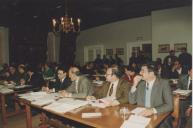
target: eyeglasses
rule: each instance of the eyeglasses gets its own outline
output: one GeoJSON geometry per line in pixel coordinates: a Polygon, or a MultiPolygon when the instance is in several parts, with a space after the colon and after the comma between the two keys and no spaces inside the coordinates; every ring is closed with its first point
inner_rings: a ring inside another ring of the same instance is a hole
{"type": "Polygon", "coordinates": [[[105,74],[105,76],[108,76],[113,74],[105,74]]]}

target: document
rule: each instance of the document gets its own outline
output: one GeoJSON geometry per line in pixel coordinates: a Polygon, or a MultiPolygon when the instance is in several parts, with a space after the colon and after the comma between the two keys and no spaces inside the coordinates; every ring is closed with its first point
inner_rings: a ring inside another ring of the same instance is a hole
{"type": "Polygon", "coordinates": [[[175,94],[177,94],[185,96],[189,96],[190,95],[192,91],[190,90],[184,90],[178,89],[172,92],[175,94]]]}
{"type": "Polygon", "coordinates": [[[82,118],[92,118],[101,117],[102,115],[102,113],[100,112],[94,112],[92,113],[82,113],[81,117],[82,115],[82,118]]]}
{"type": "Polygon", "coordinates": [[[142,107],[138,107],[134,109],[130,112],[136,115],[138,115],[146,109],[147,108],[142,107]]]}
{"type": "Polygon", "coordinates": [[[151,118],[144,117],[135,115],[131,115],[128,120],[124,121],[120,128],[145,128],[149,123],[151,119],[151,118]]]}
{"type": "Polygon", "coordinates": [[[5,88],[1,88],[3,89],[0,89],[0,92],[4,94],[14,92],[12,89],[5,88]]]}
{"type": "Polygon", "coordinates": [[[68,112],[75,109],[80,107],[83,106],[87,105],[88,103],[88,101],[76,100],[73,99],[72,101],[71,97],[69,100],[67,99],[62,100],[62,99],[58,101],[56,101],[51,104],[47,106],[43,107],[45,109],[54,111],[59,113],[63,113],[68,112]]]}

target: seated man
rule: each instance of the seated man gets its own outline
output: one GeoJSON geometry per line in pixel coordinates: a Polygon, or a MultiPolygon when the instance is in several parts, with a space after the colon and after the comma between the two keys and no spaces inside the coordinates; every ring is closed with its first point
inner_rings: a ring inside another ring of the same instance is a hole
{"type": "Polygon", "coordinates": [[[53,87],[53,89],[54,87],[56,91],[64,90],[68,88],[70,85],[70,80],[67,76],[67,69],[60,67],[59,69],[58,67],[57,74],[58,78],[55,83],[53,87]]]}
{"type": "MultiPolygon", "coordinates": [[[[161,79],[156,76],[157,72],[156,67],[153,65],[143,64],[145,65],[142,65],[140,73],[141,76],[139,76],[139,75],[134,78],[134,82],[130,92],[129,93],[129,103],[132,104],[136,104],[138,105],[147,107],[148,108],[139,114],[142,116],[150,116],[154,114],[164,113],[167,112],[171,112],[173,109],[173,99],[171,89],[169,85],[169,82],[163,79],[161,79]]],[[[161,127],[172,127],[170,123],[172,122],[168,122],[170,118],[168,118],[165,122],[161,124],[161,127]]]]}
{"type": "Polygon", "coordinates": [[[43,78],[42,74],[36,72],[34,68],[32,67],[28,67],[27,70],[28,79],[26,83],[29,85],[32,85],[34,87],[41,89],[41,88],[45,83],[45,82],[43,78]]]}
{"type": "Polygon", "coordinates": [[[90,90],[91,84],[90,80],[86,77],[82,75],[81,76],[80,70],[76,67],[71,67],[69,70],[69,76],[72,82],[70,86],[67,89],[60,92],[62,96],[66,97],[79,98],[86,98],[88,95],[90,90]]]}
{"type": "Polygon", "coordinates": [[[98,90],[99,91],[93,93],[93,96],[89,96],[88,99],[96,99],[106,98],[110,100],[109,102],[109,106],[118,105],[118,104],[127,103],[128,101],[128,95],[129,87],[128,82],[121,78],[122,77],[122,73],[118,67],[117,66],[113,66],[109,68],[108,68],[106,72],[106,82],[102,86],[102,88],[98,90]]]}
{"type": "MultiPolygon", "coordinates": [[[[179,78],[179,80],[177,86],[178,89],[187,90],[192,90],[192,67],[188,67],[188,74],[184,75],[181,75],[179,78]]],[[[189,97],[188,98],[184,100],[180,100],[180,120],[181,124],[180,122],[180,127],[184,127],[186,122],[186,117],[185,112],[187,108],[191,105],[192,105],[192,100],[191,96],[189,97]]]]}

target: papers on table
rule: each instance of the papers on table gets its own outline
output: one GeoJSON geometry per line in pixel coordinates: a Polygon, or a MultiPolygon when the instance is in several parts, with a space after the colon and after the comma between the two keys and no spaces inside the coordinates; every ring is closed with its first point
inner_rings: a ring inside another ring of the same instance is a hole
{"type": "Polygon", "coordinates": [[[130,112],[137,115],[146,109],[147,108],[142,107],[138,107],[134,109],[130,112]]]}
{"type": "Polygon", "coordinates": [[[109,97],[105,97],[105,98],[94,100],[89,101],[89,105],[90,104],[95,107],[104,108],[109,107],[107,106],[112,106],[112,103],[117,99],[109,97]]]}
{"type": "Polygon", "coordinates": [[[5,88],[1,88],[0,91],[0,92],[4,94],[14,92],[12,89],[5,88]]]}
{"type": "Polygon", "coordinates": [[[69,99],[65,98],[67,99],[62,99],[54,102],[51,104],[44,107],[42,108],[49,110],[59,113],[64,113],[78,108],[82,106],[84,106],[88,104],[88,101],[86,101],[71,99],[71,98],[69,99]]]}
{"type": "Polygon", "coordinates": [[[189,96],[190,95],[192,91],[190,90],[184,90],[178,89],[172,92],[175,94],[179,94],[183,96],[189,96]]]}
{"type": "Polygon", "coordinates": [[[42,101],[48,99],[49,100],[56,99],[60,96],[56,93],[51,93],[49,94],[45,92],[40,92],[42,91],[38,92],[34,92],[23,94],[18,95],[19,97],[30,101],[34,101],[35,102],[36,100],[38,106],[40,101],[41,103],[41,101],[44,102],[42,101]]]}
{"type": "Polygon", "coordinates": [[[124,121],[120,128],[145,128],[149,123],[151,119],[151,118],[144,117],[135,115],[131,115],[128,120],[124,121]]]}
{"type": "Polygon", "coordinates": [[[15,86],[14,89],[20,89],[30,87],[33,85],[18,85],[20,86],[15,86]]]}
{"type": "Polygon", "coordinates": [[[81,117],[82,115],[82,118],[92,118],[101,117],[102,115],[102,113],[100,112],[94,112],[92,113],[82,113],[81,117]]]}

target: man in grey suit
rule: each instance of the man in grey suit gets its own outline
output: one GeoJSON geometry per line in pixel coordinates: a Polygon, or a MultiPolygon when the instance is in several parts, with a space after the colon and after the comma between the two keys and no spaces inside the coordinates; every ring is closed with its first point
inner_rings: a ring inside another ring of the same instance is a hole
{"type": "MultiPolygon", "coordinates": [[[[157,72],[155,65],[151,64],[146,64],[142,65],[139,77],[139,75],[134,78],[134,82],[130,92],[129,93],[129,103],[132,104],[136,104],[141,106],[145,106],[147,109],[140,113],[141,116],[150,116],[154,114],[164,113],[167,112],[171,112],[173,109],[173,99],[171,89],[167,80],[161,79],[156,76],[157,72]]],[[[169,124],[168,122],[170,118],[168,118],[166,122],[165,120],[164,123],[162,123],[160,127],[172,127],[171,124],[171,120],[169,124]]]]}
{"type": "Polygon", "coordinates": [[[71,67],[69,70],[69,76],[72,82],[72,83],[67,89],[62,91],[63,92],[60,92],[62,96],[66,97],[79,98],[86,98],[88,95],[90,90],[91,84],[90,80],[86,77],[81,75],[80,72],[80,70],[76,67],[71,67]]]}
{"type": "MultiPolygon", "coordinates": [[[[179,78],[177,86],[178,89],[187,90],[192,90],[192,67],[188,67],[188,74],[181,75],[179,78]]],[[[187,99],[181,100],[180,101],[180,128],[183,128],[185,126],[186,122],[187,119],[185,114],[186,110],[190,107],[191,104],[192,106],[192,96],[188,97],[187,99]]]]}

